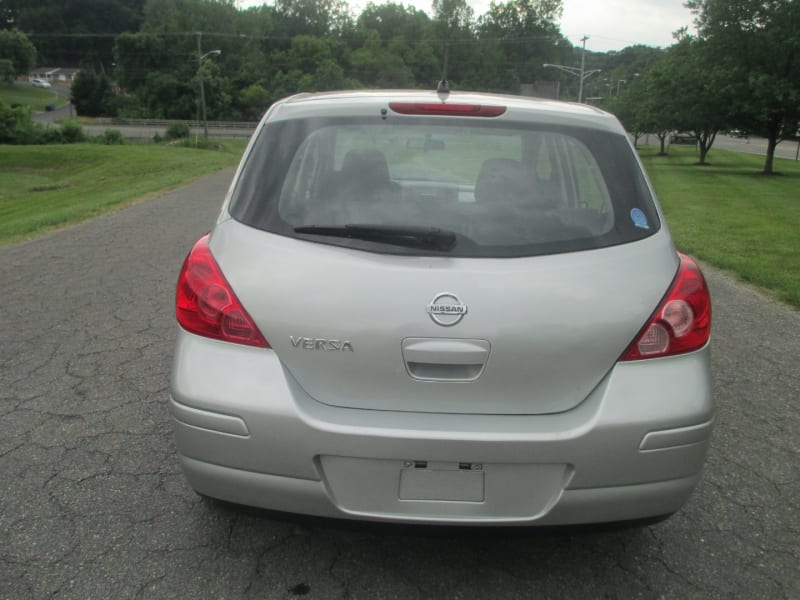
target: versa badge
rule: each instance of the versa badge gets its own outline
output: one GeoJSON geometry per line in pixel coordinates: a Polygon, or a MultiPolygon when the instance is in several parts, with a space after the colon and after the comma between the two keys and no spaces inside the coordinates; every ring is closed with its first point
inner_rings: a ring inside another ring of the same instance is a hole
{"type": "Polygon", "coordinates": [[[353,346],[349,340],[324,339],[289,336],[291,342],[294,347],[306,350],[341,351],[345,351],[354,352],[353,346]]]}

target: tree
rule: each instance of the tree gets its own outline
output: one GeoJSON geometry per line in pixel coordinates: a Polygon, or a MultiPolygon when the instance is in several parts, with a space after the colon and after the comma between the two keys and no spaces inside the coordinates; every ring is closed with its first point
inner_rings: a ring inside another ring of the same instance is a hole
{"type": "Polygon", "coordinates": [[[71,88],[71,101],[79,115],[86,116],[114,116],[114,97],[108,77],[104,74],[97,74],[88,69],[82,69],[76,76],[71,88]]]}
{"type": "Polygon", "coordinates": [[[351,56],[351,71],[354,77],[360,81],[382,88],[395,88],[414,87],[414,76],[412,71],[405,63],[402,56],[403,44],[402,40],[395,40],[390,46],[382,46],[381,41],[378,37],[378,32],[374,30],[367,30],[363,47],[354,51],[351,56]]]}
{"type": "Polygon", "coordinates": [[[138,30],[142,20],[142,10],[145,0],[35,0],[3,0],[10,5],[8,11],[16,27],[28,33],[34,41],[41,61],[54,66],[76,66],[80,64],[88,64],[101,71],[111,68],[113,39],[109,34],[138,30]]]}
{"type": "MultiPolygon", "coordinates": [[[[474,12],[466,0],[433,0],[432,5],[434,15],[433,30],[440,46],[438,50],[439,60],[439,66],[443,64],[446,51],[448,56],[448,79],[453,87],[458,87],[461,82],[466,82],[476,79],[473,75],[479,62],[479,52],[475,43],[475,33],[476,23],[474,17],[474,12]]],[[[463,87],[475,87],[468,84],[463,87]]]]}
{"type": "Polygon", "coordinates": [[[480,71],[480,81],[496,81],[495,86],[518,92],[520,82],[532,83],[543,76],[543,63],[561,62],[563,57],[558,46],[563,40],[557,25],[562,13],[562,0],[510,0],[506,2],[492,2],[488,11],[480,20],[478,29],[481,45],[481,59],[485,66],[480,71]]]}
{"type": "Polygon", "coordinates": [[[253,84],[241,90],[238,96],[237,103],[240,113],[240,118],[244,120],[259,120],[266,110],[268,106],[269,93],[261,84],[253,84]]]}
{"type": "MultiPolygon", "coordinates": [[[[115,74],[117,83],[125,89],[132,92],[138,90],[145,82],[149,74],[153,72],[171,68],[172,59],[170,50],[164,38],[150,35],[125,33],[115,37],[114,54],[116,63],[115,74]]],[[[188,62],[188,58],[184,57],[184,62],[188,62]]]]}
{"type": "Polygon", "coordinates": [[[36,49],[25,34],[16,29],[10,30],[0,30],[0,58],[10,62],[10,69],[6,69],[5,75],[7,80],[12,81],[14,77],[28,72],[33,68],[36,58],[36,49]]]}
{"type": "Polygon", "coordinates": [[[715,71],[725,71],[734,78],[736,92],[733,105],[733,118],[737,126],[762,134],[768,139],[768,145],[763,174],[773,174],[774,152],[779,142],[793,133],[800,118],[800,11],[800,3],[795,0],[688,0],[687,5],[695,15],[700,38],[708,42],[713,60],[707,66],[715,71]]]}
{"type": "Polygon", "coordinates": [[[378,6],[370,2],[359,17],[355,33],[358,37],[360,47],[356,47],[351,55],[352,75],[363,82],[384,87],[415,87],[420,86],[433,88],[441,75],[441,58],[434,49],[434,36],[433,23],[426,13],[412,7],[389,2],[378,6]]]}
{"type": "Polygon", "coordinates": [[[276,0],[275,5],[277,19],[282,22],[280,27],[285,35],[292,36],[302,34],[317,36],[323,36],[341,33],[351,22],[346,2],[342,0],[276,0]]]}
{"type": "Polygon", "coordinates": [[[610,110],[616,113],[627,129],[636,135],[640,132],[655,133],[660,140],[660,153],[665,154],[665,141],[670,130],[689,131],[698,139],[699,164],[706,164],[707,156],[715,140],[718,131],[728,126],[731,120],[731,108],[735,96],[734,79],[724,70],[709,68],[711,57],[708,41],[683,35],[678,42],[660,54],[656,61],[638,77],[633,78],[609,105],[610,110]]]}
{"type": "Polygon", "coordinates": [[[729,126],[731,119],[731,107],[736,99],[735,79],[728,70],[713,68],[714,51],[706,40],[686,36],[667,50],[653,66],[647,75],[648,86],[657,102],[655,109],[658,121],[664,128],[692,132],[698,140],[699,164],[706,164],[707,155],[713,145],[718,131],[729,126]]]}
{"type": "Polygon", "coordinates": [[[665,141],[671,126],[668,114],[656,94],[652,79],[652,72],[645,72],[642,76],[634,80],[617,96],[610,101],[607,106],[610,111],[616,115],[627,131],[634,136],[634,145],[636,146],[640,137],[646,133],[655,133],[660,141],[660,154],[665,154],[665,141]]]}

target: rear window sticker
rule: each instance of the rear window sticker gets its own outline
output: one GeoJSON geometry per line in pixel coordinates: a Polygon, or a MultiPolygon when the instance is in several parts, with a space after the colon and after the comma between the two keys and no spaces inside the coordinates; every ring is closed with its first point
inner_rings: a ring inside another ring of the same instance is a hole
{"type": "Polygon", "coordinates": [[[637,228],[646,229],[650,229],[650,227],[646,216],[642,210],[638,208],[633,208],[630,213],[633,223],[637,228]]]}

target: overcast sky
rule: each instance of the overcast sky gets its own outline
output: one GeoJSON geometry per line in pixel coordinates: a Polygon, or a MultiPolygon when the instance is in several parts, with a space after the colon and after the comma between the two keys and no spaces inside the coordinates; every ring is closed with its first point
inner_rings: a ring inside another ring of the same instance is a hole
{"type": "Polygon", "coordinates": [[[587,49],[598,51],[618,50],[637,43],[653,46],[667,47],[673,43],[672,32],[684,26],[692,26],[692,16],[688,9],[683,7],[684,0],[564,0],[564,9],[561,25],[561,32],[576,45],[584,34],[590,37],[587,43],[587,49]]]}
{"type": "MultiPolygon", "coordinates": [[[[587,42],[587,49],[602,52],[619,49],[635,44],[666,47],[673,43],[672,32],[684,26],[690,26],[692,22],[691,13],[683,6],[684,0],[563,0],[564,11],[561,26],[561,32],[576,45],[580,45],[580,38],[586,35],[590,38],[587,42]]],[[[484,14],[489,7],[489,0],[467,0],[477,15],[484,14]]],[[[430,13],[432,0],[395,0],[403,4],[411,4],[430,13]]],[[[348,0],[348,4],[356,13],[366,5],[368,0],[348,0]]],[[[237,0],[240,8],[263,4],[265,0],[237,0]]],[[[381,4],[383,0],[372,0],[377,4],[381,4]]]]}

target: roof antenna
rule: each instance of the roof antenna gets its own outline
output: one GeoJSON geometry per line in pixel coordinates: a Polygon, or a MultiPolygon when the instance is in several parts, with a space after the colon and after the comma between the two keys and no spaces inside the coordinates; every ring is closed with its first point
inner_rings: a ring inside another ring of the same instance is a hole
{"type": "Polygon", "coordinates": [[[449,83],[447,77],[448,61],[449,47],[446,41],[445,46],[444,62],[441,80],[439,82],[437,86],[437,93],[440,94],[445,94],[445,95],[450,93],[450,88],[449,83]]]}

